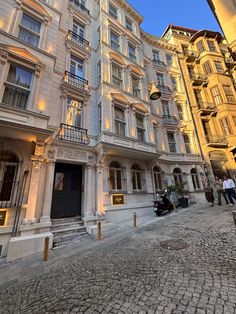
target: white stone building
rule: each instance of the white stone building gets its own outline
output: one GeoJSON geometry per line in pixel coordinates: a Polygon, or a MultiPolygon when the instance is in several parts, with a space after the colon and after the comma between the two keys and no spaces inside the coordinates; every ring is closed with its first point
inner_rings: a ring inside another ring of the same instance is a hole
{"type": "Polygon", "coordinates": [[[100,214],[105,214],[105,219],[112,222],[120,221],[134,209],[141,215],[151,210],[154,193],[177,181],[185,182],[191,200],[198,201],[202,199],[203,164],[176,55],[176,47],[159,38],[146,33],[140,28],[143,18],[126,0],[6,0],[0,6],[0,185],[0,238],[1,256],[6,256],[11,260],[42,250],[45,236],[50,236],[50,246],[53,240],[52,221],[59,219],[66,225],[66,218],[81,217],[86,225],[95,223],[100,214]],[[149,101],[150,82],[158,84],[162,94],[161,100],[149,101]]]}

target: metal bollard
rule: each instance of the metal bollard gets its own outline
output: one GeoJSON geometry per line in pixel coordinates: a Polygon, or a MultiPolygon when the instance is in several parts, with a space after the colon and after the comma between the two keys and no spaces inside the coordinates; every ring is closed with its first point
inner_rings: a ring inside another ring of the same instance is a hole
{"type": "Polygon", "coordinates": [[[102,239],[101,232],[101,222],[99,222],[97,223],[98,227],[97,238],[97,240],[101,240],[102,239]]]}
{"type": "Polygon", "coordinates": [[[133,214],[133,227],[137,227],[137,216],[135,211],[133,214]]]}
{"type": "Polygon", "coordinates": [[[43,261],[47,261],[48,259],[49,245],[49,237],[45,237],[44,248],[43,261]]]}

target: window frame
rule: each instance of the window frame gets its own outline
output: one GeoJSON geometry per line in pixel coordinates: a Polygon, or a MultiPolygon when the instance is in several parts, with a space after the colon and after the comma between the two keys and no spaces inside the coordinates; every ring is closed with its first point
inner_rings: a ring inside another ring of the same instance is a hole
{"type": "Polygon", "coordinates": [[[169,131],[167,131],[167,139],[169,147],[169,151],[172,153],[177,153],[176,141],[175,132],[169,131]],[[170,134],[173,135],[173,140],[174,140],[173,142],[169,141],[170,137],[169,136],[170,134]],[[174,151],[173,149],[174,146],[174,151]]]}
{"type": "Polygon", "coordinates": [[[192,148],[190,138],[188,134],[182,134],[184,142],[186,154],[192,154],[192,148]],[[185,140],[188,139],[188,141],[185,140]]]}
{"type": "Polygon", "coordinates": [[[139,192],[143,191],[143,172],[141,168],[136,164],[135,164],[131,167],[132,181],[132,187],[134,192],[139,192]]]}
{"type": "Polygon", "coordinates": [[[136,127],[137,137],[138,141],[143,142],[147,141],[146,140],[146,129],[144,123],[145,115],[138,112],[135,112],[135,117],[136,127]],[[137,121],[141,121],[142,119],[142,126],[137,123],[137,121]]]}
{"type": "Polygon", "coordinates": [[[224,92],[226,98],[228,103],[233,103],[235,102],[235,98],[233,92],[233,91],[230,85],[229,85],[223,84],[225,85],[222,85],[224,92]]]}
{"type": "Polygon", "coordinates": [[[217,52],[216,46],[214,40],[210,40],[208,39],[206,40],[208,48],[210,52],[217,52]]]}
{"type": "Polygon", "coordinates": [[[42,20],[36,17],[30,12],[23,10],[22,13],[21,20],[18,26],[18,39],[29,45],[33,47],[40,48],[40,42],[42,31],[43,25],[42,20]],[[39,32],[35,32],[35,31],[29,28],[22,23],[24,16],[28,17],[31,20],[33,20],[39,23],[40,23],[40,27],[39,32]],[[38,41],[37,40],[37,45],[33,45],[33,44],[21,38],[21,32],[22,30],[36,37],[37,37],[38,41]]]}
{"type": "Polygon", "coordinates": [[[213,86],[210,90],[213,100],[216,105],[220,105],[221,104],[223,100],[222,101],[222,96],[220,92],[219,88],[216,84],[215,86],[213,86]]]}
{"type": "Polygon", "coordinates": [[[112,192],[119,192],[123,190],[123,174],[122,167],[119,162],[115,161],[111,161],[113,162],[110,162],[108,167],[109,171],[109,191],[112,192]],[[120,166],[119,167],[115,167],[114,165],[116,164],[120,166]],[[111,181],[111,178],[113,178],[113,181],[111,181]],[[113,176],[112,174],[113,171],[113,176]],[[119,176],[118,174],[119,172],[119,176]],[[120,180],[118,179],[120,178],[120,180]],[[119,183],[118,181],[119,180],[119,183]]]}
{"type": "Polygon", "coordinates": [[[154,166],[153,169],[152,174],[153,172],[153,176],[155,191],[157,192],[162,190],[163,188],[163,180],[162,171],[160,167],[156,166],[154,166]]]}
{"type": "Polygon", "coordinates": [[[232,127],[230,121],[228,117],[224,117],[220,119],[221,126],[224,134],[227,136],[231,135],[233,134],[232,129],[232,127]]]}
{"type": "Polygon", "coordinates": [[[111,29],[110,30],[110,47],[114,50],[118,52],[120,52],[120,35],[116,32],[111,29]],[[114,41],[112,37],[116,37],[117,41],[114,41]]]}
{"type": "Polygon", "coordinates": [[[203,63],[203,67],[204,71],[206,74],[207,75],[211,75],[209,74],[213,73],[212,67],[210,62],[208,59],[207,61],[203,63]]]}
{"type": "Polygon", "coordinates": [[[125,20],[125,25],[126,29],[131,30],[129,31],[133,32],[133,23],[126,15],[125,20]],[[128,25],[127,23],[128,21],[128,25]],[[130,26],[129,24],[130,22],[130,26]]]}
{"type": "Polygon", "coordinates": [[[121,106],[117,104],[114,104],[114,130],[117,135],[125,137],[126,135],[126,123],[125,110],[126,109],[121,106]],[[120,111],[122,111],[124,119],[123,120],[116,116],[116,109],[120,111]],[[120,133],[120,130],[124,130],[122,131],[120,133]]]}
{"type": "Polygon", "coordinates": [[[111,62],[111,83],[115,86],[121,89],[123,89],[123,67],[114,62],[111,62]],[[117,73],[120,73],[120,77],[115,75],[114,74],[114,68],[118,70],[117,73]],[[120,82],[120,84],[115,83],[114,79],[120,82]]]}
{"type": "Polygon", "coordinates": [[[201,188],[199,177],[198,173],[196,169],[197,168],[192,168],[190,172],[193,186],[194,190],[200,190],[201,188]]]}
{"type": "Polygon", "coordinates": [[[118,8],[114,6],[114,5],[109,2],[108,5],[108,12],[109,16],[113,17],[114,19],[118,20],[118,8]]]}

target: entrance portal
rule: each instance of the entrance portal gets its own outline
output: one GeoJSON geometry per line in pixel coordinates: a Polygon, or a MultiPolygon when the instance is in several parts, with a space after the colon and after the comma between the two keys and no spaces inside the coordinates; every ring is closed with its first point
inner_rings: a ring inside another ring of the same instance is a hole
{"type": "Polygon", "coordinates": [[[60,218],[73,217],[81,214],[81,193],[82,171],[82,166],[78,165],[62,164],[57,163],[55,167],[53,194],[52,201],[51,218],[60,218]]]}

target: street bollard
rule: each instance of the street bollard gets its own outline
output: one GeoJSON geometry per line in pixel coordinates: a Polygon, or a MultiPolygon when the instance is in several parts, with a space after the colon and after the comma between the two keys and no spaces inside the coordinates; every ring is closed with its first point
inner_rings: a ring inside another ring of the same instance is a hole
{"type": "Polygon", "coordinates": [[[101,240],[102,239],[101,232],[101,222],[99,222],[97,223],[98,227],[97,238],[97,240],[101,240]]]}
{"type": "Polygon", "coordinates": [[[133,227],[137,227],[137,216],[135,211],[133,214],[133,227]]]}
{"type": "Polygon", "coordinates": [[[49,237],[45,237],[44,248],[43,261],[47,261],[48,259],[49,245],[49,237]]]}
{"type": "Polygon", "coordinates": [[[236,226],[236,210],[233,210],[232,213],[235,226],[236,226]]]}

